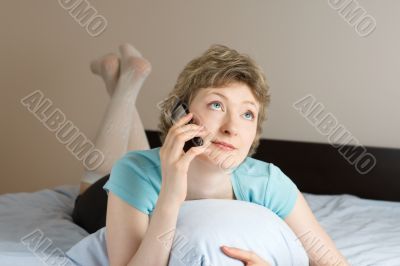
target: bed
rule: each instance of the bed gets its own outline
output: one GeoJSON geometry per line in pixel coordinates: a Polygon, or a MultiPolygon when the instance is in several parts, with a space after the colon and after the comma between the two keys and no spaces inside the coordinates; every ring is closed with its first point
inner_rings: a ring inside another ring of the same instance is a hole
{"type": "MultiPolygon", "coordinates": [[[[333,239],[339,249],[348,259],[351,265],[366,265],[393,266],[400,265],[400,196],[400,150],[383,148],[367,147],[368,151],[376,157],[377,164],[368,174],[359,174],[332,146],[325,144],[271,140],[262,139],[255,158],[272,162],[280,167],[299,187],[319,221],[333,239]]],[[[29,265],[69,265],[63,253],[89,234],[72,222],[71,214],[74,202],[79,190],[78,185],[64,185],[49,189],[45,189],[31,193],[17,193],[0,195],[0,266],[29,265]]],[[[160,145],[157,131],[145,130],[152,148],[160,145]]]]}

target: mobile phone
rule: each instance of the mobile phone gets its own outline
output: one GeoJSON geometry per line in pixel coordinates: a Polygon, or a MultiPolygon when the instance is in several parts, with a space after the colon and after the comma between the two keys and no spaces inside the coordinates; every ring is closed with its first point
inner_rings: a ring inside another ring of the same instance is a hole
{"type": "MultiPolygon", "coordinates": [[[[175,105],[173,109],[171,114],[173,122],[174,123],[180,119],[182,117],[188,114],[189,112],[188,105],[183,101],[179,100],[175,105]]],[[[183,149],[186,153],[191,147],[196,146],[202,146],[203,144],[203,139],[200,137],[195,137],[190,140],[185,142],[185,144],[183,149]]],[[[194,123],[194,119],[192,116],[192,119],[186,124],[189,124],[194,123]]]]}

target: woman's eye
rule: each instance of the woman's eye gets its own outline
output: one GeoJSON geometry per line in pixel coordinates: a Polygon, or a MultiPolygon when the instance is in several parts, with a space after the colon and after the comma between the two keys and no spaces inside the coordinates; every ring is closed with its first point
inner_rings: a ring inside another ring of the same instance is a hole
{"type": "Polygon", "coordinates": [[[217,106],[218,109],[218,106],[221,107],[221,104],[218,102],[213,102],[209,104],[212,108],[213,107],[217,106]]]}
{"type": "MultiPolygon", "coordinates": [[[[216,108],[216,110],[220,110],[218,109],[223,107],[222,106],[220,102],[212,102],[208,104],[208,105],[212,107],[212,109],[216,108]]],[[[249,111],[244,114],[246,116],[246,120],[250,120],[251,121],[255,119],[255,116],[252,111],[249,111]]]]}
{"type": "Polygon", "coordinates": [[[250,119],[248,120],[253,120],[254,118],[254,114],[250,111],[248,112],[246,112],[245,115],[248,114],[250,115],[250,119]]]}

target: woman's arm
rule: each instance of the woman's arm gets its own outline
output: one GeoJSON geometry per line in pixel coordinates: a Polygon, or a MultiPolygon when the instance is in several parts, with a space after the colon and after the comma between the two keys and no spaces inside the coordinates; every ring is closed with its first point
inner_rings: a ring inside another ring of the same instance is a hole
{"type": "MultiPolygon", "coordinates": [[[[180,207],[187,196],[187,174],[190,163],[196,156],[204,152],[211,143],[209,139],[205,139],[205,143],[201,146],[192,147],[185,153],[183,150],[184,144],[195,136],[204,137],[208,132],[198,125],[188,123],[194,114],[190,113],[179,119],[169,130],[163,145],[160,149],[160,154],[162,185],[153,214],[147,229],[147,216],[114,195],[110,192],[108,209],[107,210],[107,247],[111,265],[136,266],[138,265],[161,266],[167,265],[174,237],[180,207]]],[[[142,183],[138,185],[145,187],[147,184],[142,183]]],[[[112,173],[110,179],[112,179],[112,173]]]]}
{"type": "Polygon", "coordinates": [[[167,265],[174,235],[178,215],[180,206],[169,200],[160,193],[153,215],[149,224],[149,217],[120,199],[111,192],[109,194],[107,213],[107,229],[106,227],[107,248],[110,266],[127,266],[145,265],[154,266],[167,265]]]}
{"type": "Polygon", "coordinates": [[[299,192],[298,195],[297,200],[293,209],[289,215],[285,219],[285,221],[296,235],[301,242],[309,257],[310,261],[310,265],[329,265],[340,266],[349,265],[345,258],[343,256],[337,249],[334,243],[317,221],[301,192],[299,192]]]}

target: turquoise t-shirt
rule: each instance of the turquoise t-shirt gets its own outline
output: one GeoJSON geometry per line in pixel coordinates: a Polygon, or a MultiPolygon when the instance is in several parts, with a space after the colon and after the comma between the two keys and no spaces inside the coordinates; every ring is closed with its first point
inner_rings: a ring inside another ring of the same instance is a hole
{"type": "MultiPolygon", "coordinates": [[[[154,149],[129,151],[113,165],[109,179],[103,188],[108,192],[111,191],[132,206],[146,214],[151,215],[155,207],[161,187],[162,178],[161,174],[160,157],[159,153],[160,147],[154,149]]],[[[276,166],[271,163],[267,163],[247,156],[244,161],[232,171],[231,181],[236,199],[261,205],[271,210],[283,219],[289,214],[293,208],[297,198],[299,191],[295,184],[276,166]]]]}

